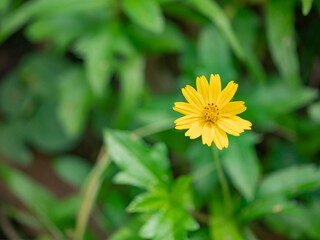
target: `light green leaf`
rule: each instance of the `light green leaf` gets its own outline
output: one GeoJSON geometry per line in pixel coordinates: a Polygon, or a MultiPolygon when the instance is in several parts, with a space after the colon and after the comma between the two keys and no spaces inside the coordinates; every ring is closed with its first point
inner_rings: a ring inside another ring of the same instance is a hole
{"type": "Polygon", "coordinates": [[[140,217],[136,218],[135,218],[129,222],[129,223],[122,227],[110,237],[110,240],[141,240],[143,239],[139,237],[139,229],[140,229],[144,219],[140,217]]]}
{"type": "Polygon", "coordinates": [[[105,28],[101,29],[100,28],[98,32],[94,32],[89,35],[79,39],[75,46],[75,51],[80,54],[84,58],[85,64],[86,75],[93,92],[96,97],[101,98],[105,92],[107,85],[111,78],[114,66],[114,62],[112,54],[114,37],[115,31],[114,26],[108,26],[105,28]]]}
{"type": "Polygon", "coordinates": [[[56,158],[53,163],[53,168],[58,175],[59,176],[65,181],[71,185],[76,187],[80,187],[84,180],[87,176],[90,171],[91,168],[89,164],[83,159],[82,158],[70,155],[67,155],[56,158]]]}
{"type": "Polygon", "coordinates": [[[296,44],[294,36],[295,35],[294,24],[294,1],[292,0],[281,1],[275,0],[271,0],[267,2],[266,13],[266,23],[268,42],[272,57],[282,76],[284,80],[286,80],[289,85],[293,87],[296,87],[300,85],[299,69],[299,65],[297,53],[296,44]]]}
{"type": "Polygon", "coordinates": [[[209,77],[211,73],[219,73],[222,79],[223,79],[227,82],[233,79],[236,79],[236,72],[232,69],[234,69],[232,62],[231,53],[227,44],[225,40],[221,35],[216,29],[216,28],[210,25],[204,28],[200,34],[198,42],[198,52],[199,66],[197,71],[197,75],[204,75],[209,77]]]}
{"type": "Polygon", "coordinates": [[[258,192],[258,197],[264,197],[281,194],[289,197],[293,197],[304,192],[313,191],[311,190],[319,189],[320,185],[320,170],[313,165],[301,165],[299,166],[293,166],[288,168],[282,169],[267,175],[261,183],[258,192]]]}
{"type": "Polygon", "coordinates": [[[145,73],[145,60],[142,56],[136,55],[130,57],[123,62],[118,67],[119,74],[121,83],[121,89],[119,105],[118,110],[118,119],[117,121],[118,127],[123,128],[128,125],[128,121],[132,115],[135,111],[141,96],[143,89],[144,85],[145,73]]]}
{"type": "Polygon", "coordinates": [[[247,201],[253,200],[256,188],[256,185],[260,175],[260,169],[261,167],[255,150],[254,145],[257,136],[251,133],[245,133],[236,138],[230,137],[230,148],[226,149],[223,155],[222,163],[226,170],[234,185],[241,193],[245,197],[247,201]]]}
{"type": "Polygon", "coordinates": [[[162,14],[160,5],[159,4],[156,0],[124,0],[122,5],[123,9],[126,14],[133,22],[147,30],[152,32],[155,33],[161,33],[164,29],[164,18],[162,14]]]}
{"type": "Polygon", "coordinates": [[[238,40],[231,27],[230,21],[229,20],[223,11],[220,7],[215,1],[207,0],[189,0],[189,1],[197,10],[208,18],[215,23],[218,28],[232,47],[235,53],[240,59],[244,59],[244,51],[238,40]]]}
{"type": "Polygon", "coordinates": [[[308,15],[308,14],[310,11],[312,6],[313,0],[302,0],[302,11],[304,16],[308,15]]]}
{"type": "Polygon", "coordinates": [[[308,107],[308,113],[311,119],[312,119],[316,122],[320,124],[320,101],[319,101],[315,103],[314,103],[308,107]]]}
{"type": "Polygon", "coordinates": [[[211,239],[218,240],[244,240],[240,233],[237,224],[236,226],[236,221],[229,216],[225,211],[224,205],[222,201],[221,194],[220,192],[220,194],[216,192],[212,199],[211,200],[210,213],[209,232],[210,230],[211,239]]]}
{"type": "Polygon", "coordinates": [[[91,93],[88,85],[85,80],[83,72],[79,68],[75,68],[69,70],[60,77],[60,85],[58,91],[58,116],[65,131],[70,137],[76,137],[80,135],[83,131],[86,125],[87,119],[91,104],[91,93]]]}
{"type": "Polygon", "coordinates": [[[122,171],[121,183],[129,184],[145,188],[151,188],[157,185],[167,186],[171,182],[171,178],[169,168],[169,163],[166,155],[167,153],[165,146],[162,144],[158,144],[151,148],[147,146],[140,140],[136,139],[136,137],[126,132],[114,130],[106,130],[104,133],[104,141],[110,155],[113,160],[122,171]]]}

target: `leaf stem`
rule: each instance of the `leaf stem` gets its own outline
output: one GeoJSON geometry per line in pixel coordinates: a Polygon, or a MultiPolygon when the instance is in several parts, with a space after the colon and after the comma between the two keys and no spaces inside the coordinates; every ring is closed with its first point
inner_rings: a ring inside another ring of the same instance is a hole
{"type": "Polygon", "coordinates": [[[95,199],[103,179],[103,174],[105,170],[106,170],[110,163],[110,158],[106,151],[104,147],[102,147],[97,158],[97,163],[92,170],[89,175],[83,187],[82,192],[83,199],[81,203],[80,210],[77,218],[76,227],[74,235],[74,240],[81,240],[83,239],[90,214],[95,201],[95,199]]]}
{"type": "Polygon", "coordinates": [[[232,205],[231,200],[229,187],[225,176],[223,172],[219,158],[218,149],[213,145],[212,147],[213,157],[216,165],[217,171],[218,176],[220,184],[221,184],[222,192],[226,209],[226,210],[229,215],[232,211],[232,205]]]}

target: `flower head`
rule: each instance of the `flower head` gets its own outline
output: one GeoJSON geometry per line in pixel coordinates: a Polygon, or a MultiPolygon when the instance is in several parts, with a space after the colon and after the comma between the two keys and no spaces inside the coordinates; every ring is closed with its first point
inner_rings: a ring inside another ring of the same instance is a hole
{"type": "Polygon", "coordinates": [[[176,102],[174,108],[172,109],[185,115],[175,120],[176,129],[188,129],[188,131],[184,134],[192,139],[199,138],[202,134],[202,143],[211,146],[213,141],[220,150],[224,147],[227,148],[229,144],[227,133],[238,137],[245,130],[251,130],[252,123],[235,115],[245,112],[246,108],[243,101],[231,101],[239,85],[231,81],[221,92],[221,83],[220,76],[211,74],[210,84],[204,76],[198,77],[196,81],[197,91],[189,85],[182,89],[182,93],[188,102],[176,102]]]}

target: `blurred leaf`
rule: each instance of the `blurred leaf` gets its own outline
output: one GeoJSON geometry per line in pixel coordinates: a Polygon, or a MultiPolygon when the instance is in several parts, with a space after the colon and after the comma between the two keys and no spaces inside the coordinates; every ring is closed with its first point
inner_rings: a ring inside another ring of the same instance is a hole
{"type": "Polygon", "coordinates": [[[31,118],[26,127],[27,134],[27,138],[30,143],[42,151],[54,153],[65,151],[73,146],[77,139],[69,137],[63,130],[61,125],[55,112],[55,105],[51,102],[43,102],[33,117],[31,118]]]}
{"type": "Polygon", "coordinates": [[[229,50],[229,46],[227,44],[224,39],[216,29],[216,28],[212,26],[208,26],[204,28],[200,34],[198,42],[198,50],[199,68],[197,71],[197,75],[204,75],[209,76],[213,73],[219,73],[222,79],[225,79],[226,82],[236,78],[236,72],[232,69],[234,69],[232,62],[231,54],[229,50]]]}
{"type": "Polygon", "coordinates": [[[157,185],[166,185],[171,182],[171,178],[169,168],[169,163],[166,155],[167,151],[163,144],[157,144],[151,149],[145,145],[142,141],[136,139],[136,137],[125,132],[113,130],[106,130],[104,133],[104,141],[112,159],[122,171],[116,176],[116,181],[119,183],[128,184],[145,188],[151,188],[157,185]]]}
{"type": "Polygon", "coordinates": [[[261,198],[263,199],[258,199],[252,202],[242,209],[238,215],[238,220],[241,222],[245,222],[254,220],[258,218],[260,218],[266,215],[275,214],[290,208],[294,206],[294,204],[290,202],[288,202],[286,198],[282,196],[270,196],[272,197],[261,198]]]}
{"type": "Polygon", "coordinates": [[[89,164],[83,159],[79,157],[70,155],[67,155],[56,158],[53,163],[53,167],[56,173],[66,182],[75,187],[80,187],[84,180],[87,176],[90,171],[91,168],[89,164]]]}
{"type": "Polygon", "coordinates": [[[269,47],[271,51],[272,57],[282,76],[284,80],[286,80],[289,85],[293,87],[297,87],[300,85],[299,68],[299,64],[298,59],[295,39],[294,20],[294,0],[279,1],[277,0],[271,0],[267,2],[266,13],[266,24],[268,41],[269,47]]]}
{"type": "Polygon", "coordinates": [[[115,30],[114,26],[108,26],[106,27],[81,38],[76,42],[75,48],[76,52],[83,56],[85,64],[86,75],[93,92],[97,97],[101,98],[105,92],[107,85],[111,78],[114,65],[114,61],[112,57],[113,43],[113,37],[115,34],[115,30]]]}
{"type": "Polygon", "coordinates": [[[3,154],[10,159],[9,160],[22,165],[28,165],[31,163],[32,159],[32,154],[28,149],[25,144],[24,127],[22,123],[18,122],[12,122],[10,123],[6,123],[8,124],[1,123],[0,128],[0,150],[2,154],[3,154]]]}
{"type": "Polygon", "coordinates": [[[224,205],[222,201],[221,194],[220,192],[220,194],[216,192],[216,195],[212,197],[211,201],[209,229],[210,233],[212,239],[217,240],[244,240],[240,233],[236,224],[236,221],[229,216],[225,211],[224,205]]]}
{"type": "Polygon", "coordinates": [[[287,235],[291,239],[309,239],[320,240],[320,221],[319,217],[320,211],[314,208],[311,204],[311,206],[298,205],[298,204],[294,207],[286,210],[275,215],[271,215],[266,217],[265,221],[270,228],[277,232],[287,235]]]}
{"type": "Polygon", "coordinates": [[[320,101],[319,101],[315,103],[313,103],[313,104],[309,106],[308,111],[308,113],[312,119],[316,122],[320,124],[320,101]]]}
{"type": "Polygon", "coordinates": [[[232,47],[235,53],[240,59],[244,59],[244,51],[239,43],[239,42],[231,27],[230,21],[229,20],[223,11],[215,1],[207,0],[188,0],[197,10],[207,17],[216,24],[218,28],[232,47]]]}
{"type": "Polygon", "coordinates": [[[144,75],[145,67],[145,59],[141,56],[137,55],[137,56],[130,57],[122,62],[118,67],[121,84],[121,88],[118,114],[118,118],[117,123],[120,128],[126,127],[139,102],[142,92],[144,86],[145,74],[144,75]]]}
{"type": "Polygon", "coordinates": [[[0,24],[0,43],[4,41],[8,37],[20,28],[30,19],[35,16],[45,16],[59,14],[63,13],[66,14],[74,13],[78,13],[95,10],[105,7],[108,7],[110,1],[106,0],[93,0],[89,1],[83,0],[67,0],[69,1],[61,0],[57,0],[53,1],[49,0],[35,0],[26,3],[21,6],[15,11],[3,20],[0,24]]]}
{"type": "Polygon", "coordinates": [[[302,0],[302,11],[304,16],[308,15],[309,11],[310,12],[312,5],[313,0],[302,0]]]}
{"type": "Polygon", "coordinates": [[[156,0],[124,0],[122,4],[123,9],[126,14],[133,22],[150,31],[156,33],[161,33],[164,29],[164,18],[161,11],[161,7],[160,6],[156,0]]]}
{"type": "Polygon", "coordinates": [[[91,93],[88,85],[85,80],[83,72],[79,68],[75,68],[68,71],[60,76],[60,84],[58,94],[58,116],[65,131],[70,137],[76,137],[80,135],[83,131],[86,125],[87,120],[89,112],[91,105],[91,93]]]}
{"type": "Polygon", "coordinates": [[[148,221],[144,225],[140,231],[140,236],[146,238],[150,238],[158,240],[163,239],[175,240],[186,239],[187,235],[186,236],[187,231],[197,230],[198,226],[197,222],[192,218],[186,210],[188,208],[192,206],[189,203],[191,179],[186,176],[182,176],[175,181],[171,189],[157,188],[150,190],[150,192],[138,195],[129,206],[129,211],[140,212],[146,212],[152,214],[148,221]]]}
{"type": "Polygon", "coordinates": [[[160,53],[171,52],[179,52],[184,49],[186,40],[180,29],[176,25],[169,21],[167,21],[165,25],[164,29],[161,33],[157,34],[150,32],[145,31],[132,24],[128,26],[126,30],[130,36],[130,39],[134,42],[136,46],[144,50],[145,49],[149,51],[160,53]]]}
{"type": "Polygon", "coordinates": [[[279,170],[268,175],[262,181],[258,190],[258,197],[263,197],[281,194],[289,197],[293,197],[304,192],[311,191],[320,188],[320,170],[313,165],[301,165],[299,166],[294,166],[287,168],[279,170]]]}
{"type": "Polygon", "coordinates": [[[257,37],[259,33],[260,20],[257,14],[247,8],[239,8],[237,13],[233,20],[233,24],[235,32],[239,40],[245,51],[246,59],[246,63],[249,69],[256,80],[261,81],[266,81],[266,75],[258,57],[256,52],[257,50],[257,37]]]}
{"type": "Polygon", "coordinates": [[[139,218],[135,218],[129,222],[129,223],[122,227],[117,231],[110,237],[110,240],[133,240],[133,239],[137,240],[141,240],[143,239],[139,237],[139,230],[141,226],[143,223],[141,217],[139,218]]]}
{"type": "Polygon", "coordinates": [[[257,136],[251,133],[244,133],[238,138],[230,137],[230,148],[226,149],[223,155],[222,163],[226,170],[234,185],[241,193],[245,197],[247,201],[253,200],[255,194],[256,186],[260,176],[260,169],[261,167],[254,146],[257,136]]]}

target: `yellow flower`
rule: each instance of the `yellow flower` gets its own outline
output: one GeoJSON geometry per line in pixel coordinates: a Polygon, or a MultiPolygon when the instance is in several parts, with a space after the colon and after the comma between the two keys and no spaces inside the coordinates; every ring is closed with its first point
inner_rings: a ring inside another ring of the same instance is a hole
{"type": "Polygon", "coordinates": [[[227,148],[229,144],[227,133],[238,137],[245,130],[251,130],[252,123],[235,115],[245,112],[246,108],[243,101],[236,101],[230,102],[238,88],[238,85],[232,81],[221,91],[221,83],[220,76],[211,74],[210,84],[204,76],[196,79],[197,91],[189,85],[182,89],[182,92],[188,103],[184,102],[176,102],[174,108],[172,109],[183,114],[186,115],[176,120],[175,119],[176,129],[190,129],[184,134],[192,139],[199,138],[202,134],[202,143],[211,146],[213,141],[221,151],[223,147],[227,148]]]}

